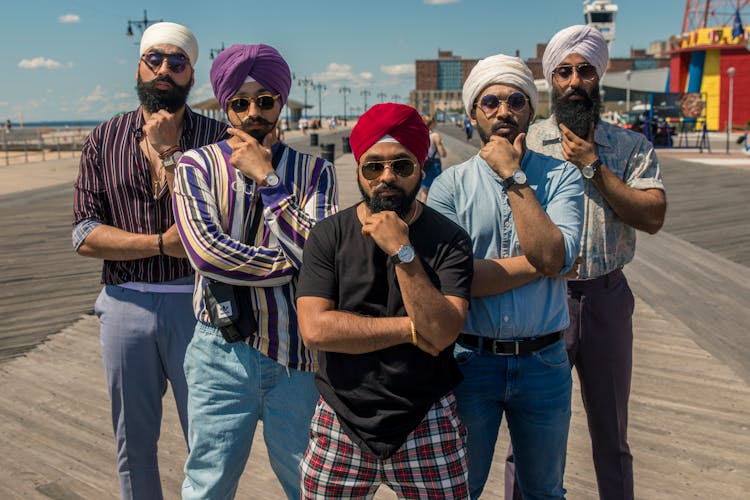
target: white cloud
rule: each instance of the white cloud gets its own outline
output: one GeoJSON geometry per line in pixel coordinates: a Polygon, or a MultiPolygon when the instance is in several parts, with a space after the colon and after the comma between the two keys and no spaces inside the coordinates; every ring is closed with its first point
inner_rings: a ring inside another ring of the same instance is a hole
{"type": "Polygon", "coordinates": [[[131,93],[123,92],[119,92],[112,95],[113,99],[125,99],[133,97],[131,93]]]}
{"type": "Polygon", "coordinates": [[[411,75],[415,74],[415,66],[412,62],[407,64],[385,65],[380,67],[381,71],[387,74],[392,76],[411,75]]]}
{"type": "Polygon", "coordinates": [[[29,69],[63,69],[72,67],[72,63],[63,64],[58,61],[52,59],[41,57],[37,57],[32,59],[22,59],[18,64],[18,68],[29,69]]]}
{"type": "Polygon", "coordinates": [[[7,107],[9,104],[9,102],[5,101],[0,101],[0,107],[7,107]]]}
{"type": "Polygon", "coordinates": [[[105,100],[105,94],[101,86],[102,85],[97,85],[93,91],[88,95],[81,98],[82,101],[88,103],[97,102],[101,102],[105,100]]]}
{"type": "Polygon", "coordinates": [[[79,23],[80,21],[80,16],[76,14],[65,14],[58,17],[58,22],[65,24],[74,23],[79,23]]]}

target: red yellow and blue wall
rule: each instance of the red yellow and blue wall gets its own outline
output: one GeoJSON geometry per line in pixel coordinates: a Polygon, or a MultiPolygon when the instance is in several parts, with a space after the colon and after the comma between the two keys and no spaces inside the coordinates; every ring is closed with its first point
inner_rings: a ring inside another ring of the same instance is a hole
{"type": "Polygon", "coordinates": [[[744,28],[744,33],[738,37],[732,37],[732,26],[700,29],[671,39],[671,56],[668,92],[699,92],[706,97],[705,119],[708,130],[725,130],[729,113],[729,77],[727,70],[731,67],[735,68],[733,83],[733,123],[740,128],[750,122],[750,26],[744,28]]]}

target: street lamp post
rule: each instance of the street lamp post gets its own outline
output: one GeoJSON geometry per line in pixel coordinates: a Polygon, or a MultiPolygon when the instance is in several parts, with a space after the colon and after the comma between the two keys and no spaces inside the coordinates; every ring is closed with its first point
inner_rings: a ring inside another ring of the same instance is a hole
{"type": "Polygon", "coordinates": [[[164,21],[162,20],[149,20],[147,17],[147,12],[148,11],[144,10],[144,19],[138,21],[128,20],[127,25],[126,35],[131,39],[134,35],[132,27],[134,26],[142,32],[152,24],[164,21]]]}
{"type": "Polygon", "coordinates": [[[371,91],[365,89],[360,92],[360,95],[362,95],[364,99],[364,109],[366,112],[367,108],[367,96],[371,95],[371,91]]]}
{"type": "Polygon", "coordinates": [[[298,85],[302,86],[304,90],[304,106],[302,112],[302,117],[304,117],[307,109],[307,94],[308,88],[314,87],[314,83],[312,79],[306,77],[298,80],[298,85]]]}
{"type": "Polygon", "coordinates": [[[223,41],[222,40],[221,47],[222,48],[217,49],[211,48],[209,54],[210,60],[214,60],[217,55],[224,50],[225,50],[225,45],[223,41]]]}
{"type": "Polygon", "coordinates": [[[343,94],[344,102],[344,126],[348,125],[347,124],[347,99],[346,97],[348,93],[351,93],[351,89],[349,87],[343,86],[339,89],[339,93],[343,94]]]}
{"type": "Polygon", "coordinates": [[[631,70],[627,70],[625,71],[626,81],[626,111],[631,111],[631,107],[630,103],[631,99],[631,76],[632,72],[631,70]]]}
{"type": "Polygon", "coordinates": [[[326,86],[322,84],[319,83],[312,86],[318,91],[319,104],[318,108],[319,112],[318,118],[322,125],[322,90],[326,90],[326,86]]]}
{"type": "Polygon", "coordinates": [[[401,98],[401,96],[397,94],[395,94],[391,96],[391,98],[394,103],[398,103],[401,98]]]}
{"type": "Polygon", "coordinates": [[[727,70],[727,74],[729,78],[729,92],[728,111],[727,134],[726,149],[726,153],[729,153],[729,148],[731,131],[733,124],[733,81],[735,73],[735,68],[730,66],[727,70]]]}
{"type": "Polygon", "coordinates": [[[387,98],[387,94],[383,92],[381,92],[377,94],[378,99],[379,98],[381,103],[384,103],[386,98],[387,98]]]}

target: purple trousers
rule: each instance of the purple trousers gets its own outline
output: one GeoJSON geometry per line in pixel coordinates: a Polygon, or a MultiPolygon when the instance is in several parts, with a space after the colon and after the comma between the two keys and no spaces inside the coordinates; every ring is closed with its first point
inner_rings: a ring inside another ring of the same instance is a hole
{"type": "MultiPolygon", "coordinates": [[[[618,269],[606,275],[591,280],[569,280],[568,285],[568,300],[571,323],[565,333],[565,340],[570,362],[577,370],[592,443],[593,457],[600,499],[634,499],[632,457],[627,440],[628,408],[632,370],[632,351],[633,345],[632,322],[634,299],[624,274],[618,269]]],[[[515,470],[511,447],[506,461],[505,476],[505,499],[521,499],[520,492],[515,483],[515,470]]]]}

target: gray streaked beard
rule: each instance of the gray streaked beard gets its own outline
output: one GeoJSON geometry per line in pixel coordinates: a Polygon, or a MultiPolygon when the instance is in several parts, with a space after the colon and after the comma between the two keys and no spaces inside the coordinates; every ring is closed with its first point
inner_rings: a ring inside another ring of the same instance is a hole
{"type": "Polygon", "coordinates": [[[580,138],[585,139],[587,138],[592,125],[597,123],[600,115],[601,105],[599,90],[597,85],[590,95],[580,88],[574,89],[563,95],[559,94],[555,91],[553,96],[552,109],[558,123],[566,125],[570,130],[580,138]],[[569,97],[576,94],[585,98],[582,100],[570,100],[569,97]]]}

